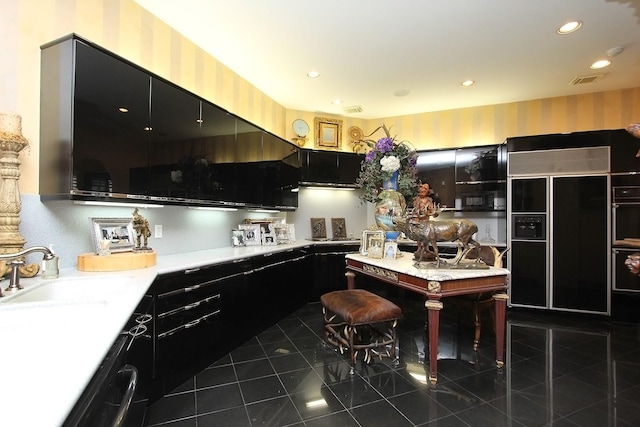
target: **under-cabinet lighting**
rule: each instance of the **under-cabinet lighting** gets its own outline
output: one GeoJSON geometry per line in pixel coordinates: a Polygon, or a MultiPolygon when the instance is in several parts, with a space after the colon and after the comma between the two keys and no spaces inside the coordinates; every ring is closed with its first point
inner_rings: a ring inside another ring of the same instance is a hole
{"type": "Polygon", "coordinates": [[[237,208],[219,207],[211,207],[193,206],[189,206],[188,209],[200,210],[219,211],[235,211],[239,210],[237,208]]]}
{"type": "Polygon", "coordinates": [[[329,190],[334,191],[338,190],[347,191],[355,191],[356,189],[357,188],[349,187],[344,187],[324,186],[317,186],[313,185],[315,186],[310,186],[304,187],[310,190],[329,190]]]}
{"type": "Polygon", "coordinates": [[[280,212],[279,210],[261,209],[250,209],[247,211],[251,212],[262,213],[276,213],[280,212]]]}
{"type": "Polygon", "coordinates": [[[115,202],[95,201],[75,201],[72,203],[79,205],[107,206],[112,207],[128,207],[149,208],[163,208],[165,205],[157,204],[131,203],[115,202]]]}

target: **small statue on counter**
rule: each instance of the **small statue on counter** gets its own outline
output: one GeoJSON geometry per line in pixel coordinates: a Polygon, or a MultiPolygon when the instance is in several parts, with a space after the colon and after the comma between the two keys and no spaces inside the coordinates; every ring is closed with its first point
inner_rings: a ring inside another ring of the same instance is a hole
{"type": "Polygon", "coordinates": [[[136,233],[136,242],[135,246],[134,251],[151,251],[152,249],[147,246],[148,239],[151,235],[150,227],[148,222],[146,218],[139,214],[138,208],[135,208],[132,214],[133,216],[133,227],[136,233]]]}
{"type": "MultiPolygon", "coordinates": [[[[436,218],[438,214],[436,206],[432,197],[430,197],[430,185],[427,183],[422,183],[418,189],[418,194],[413,201],[413,209],[411,212],[411,221],[422,222],[429,221],[431,217],[436,218]]],[[[428,250],[428,245],[426,248],[422,241],[417,241],[417,249],[414,255],[417,260],[435,259],[436,258],[434,253],[428,250]]]]}

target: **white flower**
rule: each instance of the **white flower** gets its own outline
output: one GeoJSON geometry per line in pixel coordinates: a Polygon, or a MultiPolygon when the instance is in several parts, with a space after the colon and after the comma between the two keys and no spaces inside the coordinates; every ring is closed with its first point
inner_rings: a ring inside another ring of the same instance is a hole
{"type": "Polygon", "coordinates": [[[400,167],[401,166],[400,161],[396,156],[384,156],[380,161],[382,171],[390,173],[396,172],[400,167]]]}

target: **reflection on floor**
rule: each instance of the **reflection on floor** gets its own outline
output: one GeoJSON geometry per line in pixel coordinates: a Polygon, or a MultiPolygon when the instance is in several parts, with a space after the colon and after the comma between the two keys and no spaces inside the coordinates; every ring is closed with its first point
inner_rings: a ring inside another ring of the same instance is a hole
{"type": "Polygon", "coordinates": [[[356,375],[349,376],[347,358],[321,345],[322,325],[321,306],[313,302],[256,336],[149,407],[146,416],[146,426],[194,427],[199,426],[432,426],[640,426],[640,325],[608,322],[604,318],[512,310],[508,311],[506,367],[496,370],[494,339],[488,318],[485,323],[479,351],[472,352],[472,324],[467,313],[459,314],[446,306],[442,313],[439,353],[439,382],[435,387],[427,384],[428,367],[424,362],[424,309],[420,300],[396,300],[405,313],[399,327],[401,355],[399,368],[386,361],[374,361],[369,367],[358,362],[356,375]]]}

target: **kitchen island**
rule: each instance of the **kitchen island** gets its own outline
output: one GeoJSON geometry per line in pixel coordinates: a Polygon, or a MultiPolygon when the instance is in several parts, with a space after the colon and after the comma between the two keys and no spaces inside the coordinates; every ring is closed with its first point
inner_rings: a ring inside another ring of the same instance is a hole
{"type": "Polygon", "coordinates": [[[433,385],[437,382],[437,364],[439,329],[439,315],[443,305],[440,300],[447,297],[488,293],[494,293],[495,307],[496,363],[498,368],[502,368],[504,361],[504,344],[505,316],[509,271],[503,268],[490,267],[486,269],[415,268],[412,254],[402,253],[397,259],[377,259],[357,254],[346,255],[346,265],[349,290],[355,288],[355,273],[371,277],[388,284],[426,296],[427,317],[424,324],[428,331],[429,341],[430,380],[433,385]]]}

